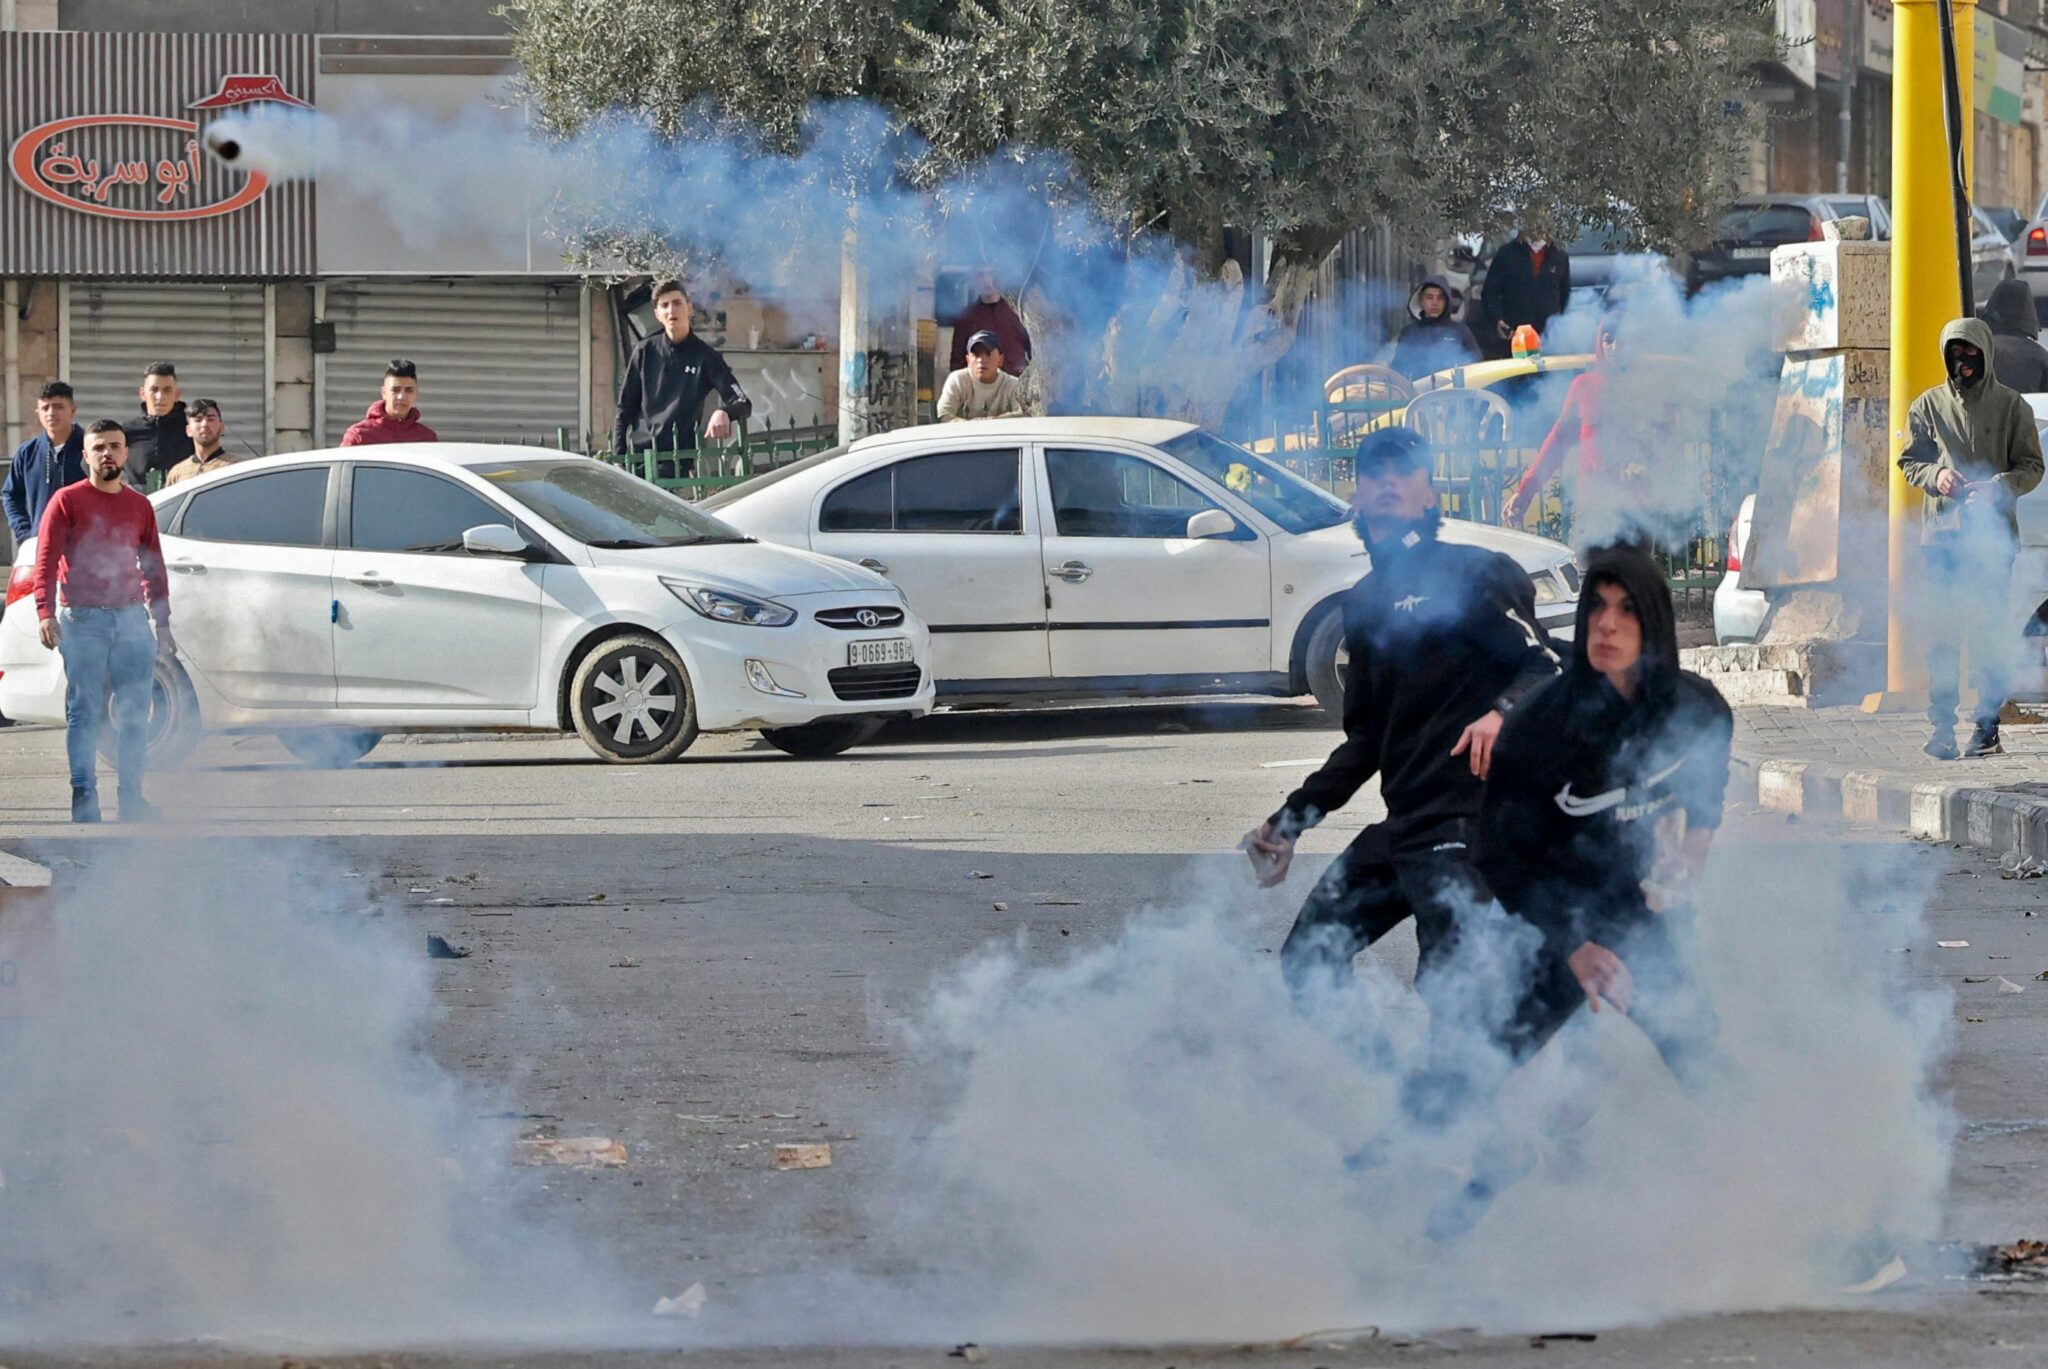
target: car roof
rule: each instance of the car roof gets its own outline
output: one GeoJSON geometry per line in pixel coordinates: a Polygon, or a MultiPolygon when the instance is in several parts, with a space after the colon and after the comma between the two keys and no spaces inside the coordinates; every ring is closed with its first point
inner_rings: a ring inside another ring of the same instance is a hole
{"type": "Polygon", "coordinates": [[[1197,425],[1186,421],[1149,418],[1106,416],[1062,416],[975,420],[963,425],[924,424],[873,435],[854,442],[848,450],[856,454],[902,443],[932,439],[958,430],[961,436],[970,431],[976,438],[1057,439],[1117,438],[1156,445],[1192,431],[1197,425]]]}
{"type": "Polygon", "coordinates": [[[1729,203],[1728,208],[1750,208],[1777,205],[1794,206],[1811,209],[1817,206],[1832,208],[1832,201],[1845,198],[1865,199],[1870,197],[1860,195],[1840,196],[1817,194],[1756,192],[1740,196],[1729,203]]]}

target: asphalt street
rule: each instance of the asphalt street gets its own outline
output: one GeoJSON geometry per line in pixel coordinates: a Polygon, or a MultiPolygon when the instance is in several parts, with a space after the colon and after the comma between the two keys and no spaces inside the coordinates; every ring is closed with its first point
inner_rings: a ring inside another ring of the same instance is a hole
{"type": "MultiPolygon", "coordinates": [[[[152,796],[173,818],[159,830],[69,827],[60,732],[0,731],[0,845],[49,866],[73,890],[143,869],[198,908],[234,908],[287,885],[422,948],[431,933],[473,954],[426,965],[437,1009],[419,1028],[420,1046],[454,1076],[498,1100],[492,1116],[522,1136],[617,1138],[631,1156],[623,1168],[550,1172],[520,1195],[569,1245],[587,1250],[635,1307],[703,1282],[708,1336],[721,1308],[748,1308],[756,1338],[797,1343],[736,1348],[614,1348],[578,1337],[506,1351],[429,1348],[351,1356],[349,1343],[300,1343],[298,1364],[556,1363],[937,1366],[978,1328],[927,1325],[892,1348],[813,1344],[760,1331],[762,1308],[782,1298],[792,1329],[816,1322],[802,1290],[853,1270],[868,1289],[932,1274],[874,1225],[879,1179],[934,1122],[904,1034],[940,982],[993,943],[1048,965],[1113,940],[1137,911],[1203,882],[1231,880],[1262,954],[1276,947],[1314,868],[1378,811],[1366,797],[1304,840],[1304,870],[1283,890],[1254,892],[1232,847],[1337,740],[1316,711],[1287,704],[1220,703],[941,716],[894,729],[875,745],[827,763],[793,760],[750,738],[705,738],[675,765],[641,768],[599,765],[574,739],[390,740],[349,771],[309,771],[268,740],[210,740],[182,773],[152,778],[152,796]],[[830,1169],[777,1173],[774,1144],[830,1143],[830,1169]]],[[[2048,1354],[2048,1305],[2032,1286],[1936,1279],[1832,1309],[1753,1311],[1599,1329],[1597,1340],[1530,1340],[1573,1327],[1533,1323],[1514,1333],[1394,1327],[1309,1340],[1313,1353],[1273,1345],[1068,1348],[991,1343],[988,1362],[1013,1365],[1372,1364],[2021,1364],[2048,1354]]],[[[1911,947],[1910,979],[1952,990],[1941,1091],[1956,1115],[1944,1236],[1965,1243],[2048,1235],[2048,1110],[2039,1103],[2048,946],[2034,942],[2048,881],[2008,881],[1977,854],[1923,845],[1904,857],[1933,890],[1927,943],[1911,947]]],[[[1887,834],[1838,831],[1737,810],[1718,847],[1713,879],[1739,883],[1749,860],[1878,862],[1907,844],[1887,834]]],[[[136,1349],[109,1307],[105,1346],[59,1351],[0,1346],[11,1368],[74,1363],[276,1365],[279,1353],[243,1355],[203,1339],[136,1349]]],[[[17,919],[14,978],[0,976],[0,1016],[36,1014],[34,945],[22,946],[17,919]]],[[[1375,952],[1407,974],[1415,944],[1401,932],[1375,952]]],[[[157,903],[145,890],[120,915],[148,919],[157,903]]],[[[261,973],[319,975],[264,962],[261,973]]]]}

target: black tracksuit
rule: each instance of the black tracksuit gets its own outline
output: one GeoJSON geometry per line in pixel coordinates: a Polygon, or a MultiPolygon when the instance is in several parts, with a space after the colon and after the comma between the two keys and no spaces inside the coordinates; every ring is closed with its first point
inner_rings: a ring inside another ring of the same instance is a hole
{"type": "Polygon", "coordinates": [[[1487,897],[1472,869],[1470,849],[1482,791],[1466,757],[1451,754],[1465,728],[1492,709],[1507,712],[1556,673],[1557,659],[1535,617],[1532,586],[1526,573],[1508,557],[1479,547],[1438,541],[1434,514],[1389,547],[1372,546],[1373,568],[1347,595],[1342,609],[1350,658],[1344,705],[1345,740],[1271,818],[1276,834],[1293,837],[1344,804],[1378,771],[1389,817],[1361,832],[1310,893],[1282,950],[1282,966],[1297,989],[1317,969],[1342,977],[1356,953],[1414,914],[1426,971],[1447,953],[1459,902],[1487,897]]]}
{"type": "Polygon", "coordinates": [[[1631,1015],[1684,1082],[1691,1063],[1712,1050],[1712,1014],[1697,997],[1673,947],[1673,924],[1687,919],[1685,911],[1652,912],[1643,889],[1662,845],[1674,845],[1688,829],[1715,829],[1721,822],[1732,734],[1732,713],[1712,685],[1680,668],[1669,591],[1653,560],[1633,548],[1609,548],[1592,555],[1579,608],[1574,659],[1563,675],[1530,697],[1509,719],[1498,739],[1479,823],[1479,872],[1507,911],[1535,925],[1544,939],[1532,980],[1503,1042],[1515,1060],[1531,1056],[1587,1001],[1565,959],[1588,940],[1617,953],[1635,984],[1631,1015]],[[1620,582],[1636,606],[1645,644],[1635,697],[1625,700],[1587,661],[1589,622],[1602,578],[1620,582]]]}
{"type": "Polygon", "coordinates": [[[150,472],[166,473],[174,466],[192,455],[194,448],[187,430],[187,410],[182,400],[175,403],[167,416],[152,416],[144,409],[123,425],[127,444],[126,481],[138,489],[144,488],[150,472]]]}
{"type": "MultiPolygon", "coordinates": [[[[754,407],[721,355],[694,333],[672,343],[664,331],[641,340],[628,359],[621,382],[613,439],[613,451],[644,450],[648,445],[661,452],[694,452],[697,445],[697,416],[711,393],[718,393],[727,416],[736,421],[749,417],[754,407]],[[649,440],[636,449],[628,446],[633,429],[644,424],[649,440]]],[[[687,459],[678,462],[678,474],[689,475],[695,463],[687,459]]]]}

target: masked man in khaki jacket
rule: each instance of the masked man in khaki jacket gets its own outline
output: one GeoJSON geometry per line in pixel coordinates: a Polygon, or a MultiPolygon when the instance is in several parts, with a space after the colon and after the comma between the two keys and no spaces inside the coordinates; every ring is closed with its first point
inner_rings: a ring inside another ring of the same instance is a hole
{"type": "Polygon", "coordinates": [[[1927,572],[1931,738],[1924,749],[1937,759],[1952,760],[1959,754],[1954,739],[1962,646],[1967,642],[1976,697],[1973,734],[1961,754],[1972,757],[2002,754],[1997,722],[2006,697],[2009,656],[2018,625],[2009,620],[2009,584],[2018,538],[2015,502],[2041,482],[2043,457],[2035,419],[2024,398],[1992,377],[1993,336],[1987,324],[1975,319],[1959,319],[1945,326],[1940,339],[1947,380],[1921,394],[1911,405],[1899,464],[1907,480],[1926,494],[1921,537],[1927,572]]]}

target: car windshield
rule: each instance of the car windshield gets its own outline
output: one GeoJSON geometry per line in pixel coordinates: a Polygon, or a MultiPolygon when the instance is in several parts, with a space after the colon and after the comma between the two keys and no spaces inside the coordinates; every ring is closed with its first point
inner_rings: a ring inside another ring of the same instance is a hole
{"type": "Polygon", "coordinates": [[[592,459],[549,459],[492,463],[471,468],[482,479],[574,539],[594,547],[612,549],[671,547],[751,540],[678,497],[624,471],[592,459]]]}
{"type": "Polygon", "coordinates": [[[1302,533],[1343,523],[1351,517],[1347,504],[1281,466],[1198,428],[1161,444],[1162,449],[1243,498],[1260,512],[1291,533],[1302,533]]]}

